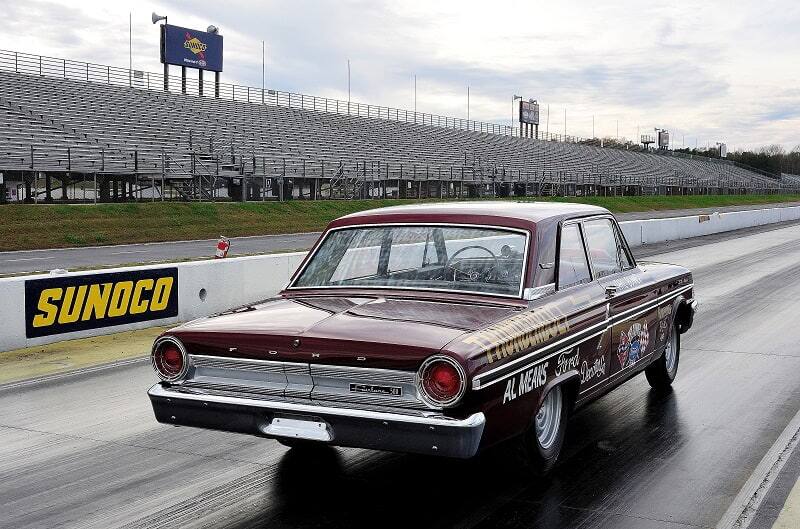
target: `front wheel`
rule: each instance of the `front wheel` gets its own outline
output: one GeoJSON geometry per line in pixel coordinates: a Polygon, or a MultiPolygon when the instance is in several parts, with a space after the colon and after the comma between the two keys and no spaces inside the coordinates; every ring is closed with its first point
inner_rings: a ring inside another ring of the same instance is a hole
{"type": "Polygon", "coordinates": [[[680,337],[677,325],[673,325],[663,353],[661,357],[648,366],[645,370],[645,374],[648,381],[652,388],[659,390],[665,390],[669,388],[676,377],[680,354],[680,337]]]}
{"type": "Polygon", "coordinates": [[[520,439],[522,456],[525,462],[536,474],[544,474],[551,470],[557,461],[564,441],[567,419],[568,407],[568,400],[560,386],[555,386],[547,394],[541,404],[530,426],[520,439]]]}

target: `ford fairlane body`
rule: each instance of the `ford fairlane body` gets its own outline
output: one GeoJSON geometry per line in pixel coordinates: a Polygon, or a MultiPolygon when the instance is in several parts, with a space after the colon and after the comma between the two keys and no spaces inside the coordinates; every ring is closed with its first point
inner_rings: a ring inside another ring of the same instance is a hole
{"type": "Polygon", "coordinates": [[[269,436],[291,446],[320,443],[467,458],[506,439],[518,443],[529,462],[543,472],[552,467],[561,451],[568,413],[643,371],[652,387],[665,390],[676,376],[680,354],[680,335],[691,327],[696,306],[691,272],[676,265],[636,262],[614,217],[604,208],[576,204],[491,202],[397,206],[348,215],[331,223],[285,287],[276,297],[176,327],[155,340],[152,361],[161,381],[148,391],[158,422],[269,436]]]}

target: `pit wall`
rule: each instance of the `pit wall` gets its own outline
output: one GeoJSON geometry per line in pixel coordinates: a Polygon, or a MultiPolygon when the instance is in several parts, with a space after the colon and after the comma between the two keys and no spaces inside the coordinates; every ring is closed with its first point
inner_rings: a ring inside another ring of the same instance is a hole
{"type": "MultiPolygon", "coordinates": [[[[3,325],[3,331],[0,335],[0,351],[4,351],[70,339],[81,338],[155,326],[169,325],[190,320],[264,299],[275,294],[283,288],[304,257],[306,252],[287,253],[191,262],[141,266],[66,273],[0,278],[0,321],[3,325]],[[26,337],[26,313],[25,282],[48,278],[68,278],[120,272],[134,272],[177,267],[177,316],[31,338],[26,337]]],[[[631,247],[648,244],[689,238],[773,223],[800,220],[800,207],[786,207],[732,212],[707,215],[628,221],[619,223],[631,247]]]]}

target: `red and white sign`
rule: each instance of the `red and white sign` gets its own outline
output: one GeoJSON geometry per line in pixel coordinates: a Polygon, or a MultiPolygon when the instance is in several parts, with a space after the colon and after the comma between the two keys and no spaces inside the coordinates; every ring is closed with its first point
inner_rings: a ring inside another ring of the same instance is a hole
{"type": "Polygon", "coordinates": [[[229,239],[221,235],[217,245],[215,254],[215,258],[226,258],[230,247],[230,243],[229,239]]]}

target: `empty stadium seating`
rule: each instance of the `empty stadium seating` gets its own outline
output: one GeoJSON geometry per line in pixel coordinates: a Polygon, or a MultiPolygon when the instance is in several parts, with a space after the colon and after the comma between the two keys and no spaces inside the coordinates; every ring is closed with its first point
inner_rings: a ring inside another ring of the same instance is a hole
{"type": "Polygon", "coordinates": [[[237,101],[0,71],[0,170],[26,170],[131,175],[146,178],[159,174],[174,178],[203,174],[211,176],[285,176],[288,166],[295,176],[302,165],[302,176],[333,179],[362,174],[380,178],[541,181],[613,183],[655,187],[663,185],[685,186],[770,188],[780,185],[778,181],[726,162],[630,151],[583,144],[537,140],[408,122],[237,101]]]}

